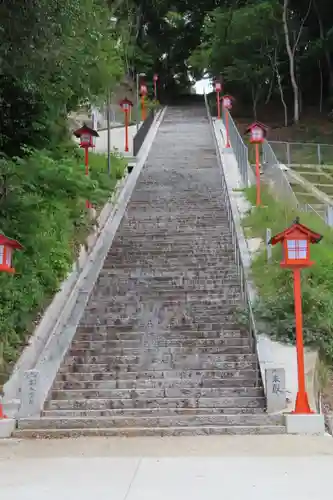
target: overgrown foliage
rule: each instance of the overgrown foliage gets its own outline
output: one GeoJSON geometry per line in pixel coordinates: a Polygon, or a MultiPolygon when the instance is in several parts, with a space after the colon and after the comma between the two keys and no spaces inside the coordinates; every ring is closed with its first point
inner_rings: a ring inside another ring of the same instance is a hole
{"type": "Polygon", "coordinates": [[[117,47],[117,36],[110,21],[110,12],[104,0],[59,0],[55,3],[45,0],[1,1],[0,8],[1,27],[0,32],[0,59],[1,63],[0,94],[1,107],[0,120],[0,150],[10,156],[22,154],[24,146],[49,149],[65,138],[67,133],[65,121],[69,112],[77,107],[80,102],[93,99],[106,92],[106,88],[114,83],[123,73],[123,65],[120,52],[117,47]]]}
{"type": "Polygon", "coordinates": [[[30,151],[24,159],[0,160],[0,228],[3,233],[20,241],[24,247],[24,252],[16,252],[13,259],[16,270],[16,275],[0,274],[0,351],[0,372],[4,370],[4,365],[14,360],[20,347],[32,329],[34,320],[58,289],[61,282],[70,271],[78,251],[92,225],[85,207],[85,200],[89,199],[98,210],[105,203],[113,189],[118,178],[123,175],[124,161],[116,156],[112,160],[112,175],[108,176],[105,167],[105,156],[90,154],[90,177],[85,176],[82,154],[76,147],[64,157],[54,160],[50,151],[30,151]]]}
{"type": "Polygon", "coordinates": [[[244,104],[252,102],[254,116],[259,104],[267,104],[272,101],[280,102],[285,114],[285,123],[292,119],[297,122],[305,105],[317,105],[320,111],[325,110],[325,103],[331,107],[333,92],[333,67],[332,63],[333,41],[333,12],[326,0],[226,0],[218,4],[215,9],[207,12],[199,46],[192,53],[189,60],[192,71],[198,74],[208,73],[212,77],[224,76],[228,91],[244,104]],[[288,115],[288,103],[292,106],[288,115]]]}
{"type": "MultiPolygon", "coordinates": [[[[302,299],[304,320],[303,331],[305,344],[318,348],[324,358],[333,364],[333,270],[332,266],[333,254],[333,231],[320,218],[315,215],[294,210],[274,199],[265,189],[263,195],[263,203],[264,207],[254,208],[243,221],[244,228],[249,237],[260,237],[265,241],[266,228],[271,228],[272,234],[276,234],[292,224],[296,216],[300,216],[300,221],[312,229],[323,235],[323,239],[319,244],[311,246],[311,258],[315,263],[312,267],[302,270],[302,299]]],[[[268,334],[279,340],[286,342],[295,342],[295,332],[293,286],[291,270],[282,269],[279,264],[282,257],[280,245],[276,245],[273,249],[273,257],[271,262],[267,262],[266,251],[264,246],[253,261],[252,271],[254,280],[258,290],[258,300],[254,309],[260,332],[268,334]]],[[[246,194],[251,203],[255,205],[255,188],[246,189],[246,194]]]]}

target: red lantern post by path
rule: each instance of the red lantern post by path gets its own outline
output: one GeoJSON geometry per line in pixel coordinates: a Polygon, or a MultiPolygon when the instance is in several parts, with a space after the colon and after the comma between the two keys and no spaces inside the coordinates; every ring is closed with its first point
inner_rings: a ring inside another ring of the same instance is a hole
{"type": "Polygon", "coordinates": [[[158,74],[154,74],[153,78],[154,88],[154,98],[156,102],[157,100],[157,88],[158,74]]]}
{"type": "Polygon", "coordinates": [[[147,86],[144,84],[143,83],[140,87],[141,103],[141,120],[144,121],[145,121],[146,117],[145,98],[145,97],[147,94],[147,86]]]}
{"type": "Polygon", "coordinates": [[[224,95],[222,98],[222,102],[223,110],[224,108],[226,110],[225,115],[226,137],[226,148],[230,148],[229,128],[229,112],[232,108],[233,97],[229,95],[224,95]]]}
{"type": "Polygon", "coordinates": [[[133,104],[129,99],[125,98],[120,102],[120,106],[124,113],[125,119],[125,152],[129,152],[128,139],[128,133],[129,119],[129,115],[130,111],[133,106],[133,104]]]}
{"type": "MultiPolygon", "coordinates": [[[[89,176],[89,148],[95,147],[95,138],[99,136],[98,132],[84,124],[81,128],[76,130],[74,133],[75,136],[80,139],[80,147],[85,150],[85,174],[89,176]]],[[[91,208],[91,204],[87,199],[86,204],[86,208],[91,208]]]]}
{"type": "Polygon", "coordinates": [[[247,128],[246,133],[250,133],[250,143],[255,145],[256,169],[256,205],[257,207],[261,205],[261,197],[260,174],[260,156],[259,145],[263,143],[266,137],[267,133],[267,127],[259,122],[255,122],[247,128]]]}
{"type": "Polygon", "coordinates": [[[13,250],[23,250],[23,246],[17,241],[13,239],[7,238],[4,234],[0,234],[0,272],[15,273],[15,268],[12,267],[12,258],[13,250]]]}
{"type": "Polygon", "coordinates": [[[270,244],[275,245],[281,242],[283,249],[283,259],[280,265],[285,268],[289,268],[293,270],[294,280],[294,298],[296,337],[298,380],[298,389],[294,413],[299,414],[306,414],[313,413],[310,408],[305,385],[304,360],[304,351],[302,325],[301,275],[299,271],[303,268],[312,266],[314,262],[310,261],[310,244],[316,244],[322,239],[322,235],[313,231],[300,223],[298,216],[293,225],[271,238],[270,244]]]}
{"type": "Polygon", "coordinates": [[[215,85],[216,98],[217,104],[217,118],[219,119],[221,118],[220,101],[220,94],[222,90],[222,85],[220,82],[216,82],[215,85]]]}

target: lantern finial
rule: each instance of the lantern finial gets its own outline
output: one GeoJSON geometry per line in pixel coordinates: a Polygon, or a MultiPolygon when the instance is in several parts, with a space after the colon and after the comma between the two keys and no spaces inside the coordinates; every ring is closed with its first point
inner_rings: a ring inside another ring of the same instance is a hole
{"type": "Polygon", "coordinates": [[[298,215],[295,219],[294,224],[300,224],[300,218],[298,215]]]}

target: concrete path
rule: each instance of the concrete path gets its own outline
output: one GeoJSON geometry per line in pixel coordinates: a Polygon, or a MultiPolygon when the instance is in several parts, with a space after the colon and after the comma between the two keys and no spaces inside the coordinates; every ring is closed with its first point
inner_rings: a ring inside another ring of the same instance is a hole
{"type": "MultiPolygon", "coordinates": [[[[126,156],[133,156],[133,139],[136,133],[136,126],[129,126],[129,152],[125,154],[125,131],[124,127],[113,128],[110,135],[111,139],[111,151],[115,149],[120,153],[126,156]]],[[[95,152],[100,153],[107,151],[107,130],[100,130],[99,133],[99,138],[96,139],[96,143],[95,152]]]]}
{"type": "MultiPolygon", "coordinates": [[[[110,133],[111,143],[111,151],[116,150],[121,154],[125,156],[133,156],[133,140],[137,130],[135,125],[129,126],[129,152],[125,152],[125,134],[124,127],[119,127],[111,129],[111,135],[110,133]]],[[[99,130],[99,136],[96,140],[96,145],[94,151],[97,153],[107,153],[107,130],[99,130]]],[[[73,137],[74,141],[78,143],[79,140],[73,137]]]]}
{"type": "Polygon", "coordinates": [[[52,441],[0,441],[0,474],[1,498],[17,500],[89,500],[93,499],[128,500],[204,500],[219,498],[230,500],[278,500],[284,499],[321,500],[329,497],[333,488],[333,440],[327,437],[265,436],[217,437],[187,438],[146,438],[120,439],[87,438],[52,441]]]}

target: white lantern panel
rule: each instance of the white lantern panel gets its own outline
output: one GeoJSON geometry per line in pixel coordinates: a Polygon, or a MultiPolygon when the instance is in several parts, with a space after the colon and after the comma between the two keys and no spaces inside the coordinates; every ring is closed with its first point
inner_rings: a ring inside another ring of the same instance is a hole
{"type": "Polygon", "coordinates": [[[261,128],[257,127],[252,129],[252,139],[258,141],[263,139],[263,130],[261,128]]]}
{"type": "Polygon", "coordinates": [[[219,83],[218,82],[215,86],[216,91],[219,92],[221,91],[221,84],[219,83]]]}
{"type": "Polygon", "coordinates": [[[290,260],[303,260],[307,259],[307,255],[308,241],[306,240],[287,240],[287,244],[288,258],[290,260]]]}
{"type": "Polygon", "coordinates": [[[130,107],[128,103],[123,103],[122,106],[123,110],[129,110],[130,107]]]}
{"type": "Polygon", "coordinates": [[[90,143],[90,136],[91,138],[90,134],[83,134],[81,137],[81,142],[84,143],[90,143]]]}
{"type": "Polygon", "coordinates": [[[2,245],[0,245],[0,264],[1,266],[4,262],[4,246],[2,245]]]}
{"type": "Polygon", "coordinates": [[[223,104],[225,108],[229,109],[231,106],[231,100],[228,98],[224,98],[223,100],[223,104]]]}
{"type": "Polygon", "coordinates": [[[12,249],[8,247],[6,249],[6,263],[8,267],[11,267],[12,251],[12,249]]]}

